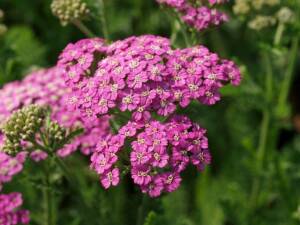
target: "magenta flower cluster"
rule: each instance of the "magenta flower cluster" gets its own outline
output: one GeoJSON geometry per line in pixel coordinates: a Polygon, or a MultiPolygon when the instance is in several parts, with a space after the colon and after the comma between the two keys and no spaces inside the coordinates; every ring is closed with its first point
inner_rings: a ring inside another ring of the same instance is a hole
{"type": "MultiPolygon", "coordinates": [[[[79,149],[85,154],[90,154],[96,146],[97,138],[101,137],[109,132],[109,127],[108,118],[103,117],[92,122],[87,122],[83,123],[79,113],[77,112],[70,112],[66,103],[68,98],[68,94],[72,91],[66,86],[62,76],[62,71],[54,66],[53,68],[34,72],[26,77],[24,80],[10,83],[4,86],[0,91],[0,120],[3,121],[14,111],[30,104],[36,104],[50,106],[52,111],[52,119],[57,121],[66,128],[73,128],[79,126],[83,127],[85,129],[84,133],[76,138],[69,144],[68,144],[57,152],[59,156],[64,157],[79,149]]],[[[38,150],[33,152],[29,155],[33,160],[38,161],[45,159],[47,157],[47,153],[38,150]]]]}
{"type": "Polygon", "coordinates": [[[2,188],[3,183],[6,183],[11,181],[13,176],[19,173],[23,168],[23,164],[26,158],[26,152],[23,152],[19,153],[14,157],[8,155],[2,152],[0,152],[0,191],[2,188]]]}
{"type": "Polygon", "coordinates": [[[18,209],[23,203],[22,197],[20,193],[11,193],[9,194],[0,194],[0,224],[3,225],[11,225],[24,224],[28,224],[29,222],[29,211],[27,210],[20,210],[18,209]]]}
{"type": "Polygon", "coordinates": [[[67,85],[72,88],[73,92],[70,102],[73,106],[81,111],[83,117],[90,118],[95,118],[100,115],[105,115],[117,111],[127,111],[132,112],[133,121],[141,121],[148,120],[153,112],[163,116],[168,116],[175,112],[177,106],[186,107],[193,99],[207,105],[215,104],[220,98],[219,89],[226,84],[238,85],[240,81],[240,71],[232,61],[220,59],[218,55],[211,52],[204,46],[172,50],[169,39],[151,35],[146,35],[137,37],[132,37],[106,45],[102,39],[85,39],[73,44],[69,44],[62,53],[59,58],[58,66],[64,70],[64,75],[67,85]]]}
{"type": "Polygon", "coordinates": [[[218,25],[222,23],[227,21],[228,19],[227,15],[219,11],[213,7],[218,4],[221,4],[227,2],[227,0],[208,0],[206,5],[202,3],[200,6],[196,4],[194,5],[188,0],[157,0],[158,3],[162,4],[175,9],[180,15],[182,20],[187,24],[195,29],[199,31],[206,29],[212,25],[218,25]]]}
{"type": "Polygon", "coordinates": [[[211,52],[204,46],[198,46],[182,49],[172,49],[169,39],[151,35],[146,35],[137,37],[133,36],[107,45],[104,40],[98,38],[81,40],[74,44],[69,44],[59,56],[58,67],[62,69],[66,84],[72,89],[72,94],[69,100],[70,105],[81,112],[81,116],[88,121],[108,115],[114,115],[114,119],[130,114],[130,117],[126,119],[127,124],[121,126],[115,135],[109,135],[99,142],[91,158],[91,168],[96,171],[104,188],[118,185],[120,181],[120,175],[130,171],[133,182],[139,186],[142,191],[153,197],[159,196],[165,192],[172,192],[179,187],[181,180],[181,173],[190,162],[200,170],[211,161],[205,130],[186,117],[176,115],[176,108],[181,107],[186,107],[194,100],[206,105],[212,105],[221,99],[219,89],[227,84],[238,85],[241,79],[239,68],[232,61],[220,59],[218,55],[211,52]],[[154,119],[156,115],[164,117],[165,123],[154,119]]]}
{"type": "Polygon", "coordinates": [[[119,130],[118,134],[110,136],[100,141],[96,149],[91,158],[92,163],[91,166],[100,176],[101,183],[106,188],[118,185],[120,178],[120,173],[127,168],[131,168],[131,176],[134,183],[141,187],[142,192],[147,193],[152,197],[160,196],[164,192],[173,192],[179,187],[181,180],[180,174],[187,166],[190,163],[196,166],[199,170],[203,169],[205,165],[210,163],[211,157],[208,148],[208,141],[205,135],[206,131],[197,124],[191,122],[191,120],[183,116],[175,116],[163,123],[155,120],[151,120],[147,123],[143,124],[130,121],[119,130]],[[122,162],[123,158],[129,158],[130,162],[122,162]],[[128,151],[127,145],[130,145],[131,151],[128,151]]]}

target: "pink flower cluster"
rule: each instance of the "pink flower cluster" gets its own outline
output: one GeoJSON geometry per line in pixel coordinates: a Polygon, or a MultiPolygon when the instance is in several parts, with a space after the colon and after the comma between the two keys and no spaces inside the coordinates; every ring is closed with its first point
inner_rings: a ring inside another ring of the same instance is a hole
{"type": "MultiPolygon", "coordinates": [[[[79,126],[83,127],[85,129],[84,133],[62,149],[57,152],[59,156],[64,157],[79,149],[85,154],[90,154],[95,147],[97,142],[97,138],[101,137],[109,132],[109,127],[108,118],[104,117],[93,121],[83,123],[79,112],[70,112],[67,106],[68,94],[72,91],[66,86],[62,76],[62,71],[54,66],[53,68],[38,71],[29,75],[23,80],[10,83],[4,86],[0,91],[0,120],[3,121],[14,111],[30,104],[37,104],[50,106],[52,111],[52,119],[58,121],[59,123],[67,128],[73,128],[79,126]]],[[[38,150],[31,153],[31,159],[38,161],[42,160],[47,157],[47,153],[38,150]]]]}
{"type": "Polygon", "coordinates": [[[26,158],[26,153],[24,152],[19,153],[14,157],[12,157],[2,152],[0,152],[0,191],[2,188],[2,184],[5,183],[9,182],[11,181],[13,176],[19,173],[23,168],[23,164],[26,158]]]}
{"type": "Polygon", "coordinates": [[[118,185],[120,178],[120,170],[125,170],[130,167],[131,169],[131,176],[134,183],[140,186],[142,192],[147,193],[152,197],[160,196],[164,192],[173,192],[179,187],[181,180],[180,174],[187,166],[190,163],[194,165],[201,171],[212,160],[208,148],[208,141],[205,135],[206,131],[186,117],[182,116],[174,116],[167,122],[163,123],[155,120],[151,120],[145,124],[138,123],[130,121],[119,130],[118,134],[110,136],[100,141],[96,149],[91,158],[91,167],[99,174],[102,185],[106,188],[118,185]],[[126,146],[131,145],[131,152],[126,146]],[[125,161],[130,157],[130,162],[125,161]]]}
{"type": "Polygon", "coordinates": [[[133,121],[141,121],[148,120],[153,112],[163,116],[168,116],[175,112],[177,106],[186,107],[193,100],[197,100],[203,104],[212,105],[221,99],[218,91],[221,87],[229,83],[237,86],[240,81],[240,72],[236,65],[231,61],[220,59],[218,55],[211,52],[204,46],[172,50],[169,39],[151,35],[139,36],[135,36],[106,45],[102,39],[85,39],[73,44],[69,44],[59,57],[58,66],[64,70],[64,75],[67,85],[72,88],[73,92],[70,102],[73,106],[81,111],[84,118],[95,118],[100,115],[106,115],[113,111],[127,111],[132,112],[133,121]]]}
{"type": "Polygon", "coordinates": [[[21,206],[23,202],[22,197],[20,193],[12,193],[8,194],[0,194],[0,224],[3,225],[11,225],[24,224],[28,224],[29,222],[29,211],[25,210],[20,210],[16,209],[21,206]]]}
{"type": "Polygon", "coordinates": [[[209,0],[207,5],[193,5],[190,1],[186,0],[157,0],[158,3],[162,4],[175,9],[180,15],[182,20],[190,26],[194,28],[199,31],[206,29],[212,25],[218,25],[222,23],[227,21],[228,19],[227,15],[223,13],[212,7],[217,4],[221,4],[227,2],[227,0],[209,0]]]}

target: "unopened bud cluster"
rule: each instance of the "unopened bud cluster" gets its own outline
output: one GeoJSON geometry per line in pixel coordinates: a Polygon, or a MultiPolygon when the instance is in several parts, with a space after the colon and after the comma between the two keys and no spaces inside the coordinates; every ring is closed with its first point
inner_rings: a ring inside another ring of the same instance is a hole
{"type": "Polygon", "coordinates": [[[6,25],[2,23],[4,17],[4,13],[0,8],[0,36],[1,36],[6,33],[7,29],[6,25]]]}
{"type": "Polygon", "coordinates": [[[48,135],[51,142],[53,143],[60,142],[65,139],[66,135],[67,132],[65,128],[59,125],[58,122],[55,121],[54,123],[52,120],[47,128],[47,131],[46,131],[48,135]]]}
{"type": "Polygon", "coordinates": [[[258,31],[276,25],[277,23],[281,23],[285,24],[293,22],[294,18],[294,12],[288,7],[282,4],[280,4],[280,0],[235,0],[235,3],[233,7],[233,10],[236,15],[240,15],[249,20],[248,25],[249,28],[258,31]],[[268,14],[264,13],[267,12],[268,14]]]}
{"type": "Polygon", "coordinates": [[[15,111],[3,126],[2,131],[6,137],[4,146],[3,147],[3,151],[12,154],[17,152],[21,150],[22,145],[22,141],[28,141],[34,139],[36,134],[41,128],[43,125],[46,114],[46,110],[42,107],[35,105],[30,105],[17,111],[15,111]]]}
{"type": "Polygon", "coordinates": [[[62,25],[64,26],[76,20],[80,20],[87,16],[90,12],[88,8],[86,3],[81,0],[53,0],[51,7],[52,13],[57,17],[58,17],[62,25]]]}

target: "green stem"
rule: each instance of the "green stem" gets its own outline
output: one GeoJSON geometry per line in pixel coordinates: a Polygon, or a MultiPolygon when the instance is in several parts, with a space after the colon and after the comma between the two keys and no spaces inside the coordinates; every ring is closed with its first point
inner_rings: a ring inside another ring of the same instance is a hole
{"type": "MultiPolygon", "coordinates": [[[[272,64],[268,53],[263,53],[262,58],[266,66],[265,85],[265,100],[267,101],[267,105],[263,111],[263,113],[261,125],[259,138],[258,149],[256,156],[256,171],[258,172],[262,170],[264,164],[268,140],[269,132],[271,121],[271,111],[270,106],[272,101],[273,93],[272,88],[273,90],[273,75],[272,64]]],[[[259,196],[261,183],[261,178],[258,174],[254,179],[252,186],[251,194],[250,199],[250,203],[251,210],[255,210],[256,208],[259,196]]]]}
{"type": "Polygon", "coordinates": [[[50,172],[49,174],[50,167],[49,160],[47,160],[46,165],[47,163],[47,167],[45,171],[45,184],[44,191],[45,209],[45,218],[46,216],[45,224],[48,225],[53,225],[55,224],[54,219],[54,210],[53,197],[52,186],[50,178],[50,172]]]}
{"type": "MultiPolygon", "coordinates": [[[[268,140],[268,132],[270,124],[270,114],[268,110],[263,111],[263,117],[260,130],[259,145],[257,153],[256,171],[261,171],[263,164],[265,156],[267,142],[268,140]]],[[[256,209],[259,196],[259,192],[261,184],[261,179],[260,175],[257,175],[254,179],[252,186],[251,194],[250,199],[250,205],[252,212],[256,209]]]]}
{"type": "Polygon", "coordinates": [[[80,31],[88,37],[91,38],[95,37],[95,34],[93,32],[89,30],[89,28],[84,25],[80,20],[74,20],[73,23],[80,31]]]}
{"type": "Polygon", "coordinates": [[[188,33],[186,31],[185,25],[182,23],[180,18],[177,18],[179,22],[181,28],[180,30],[184,38],[185,43],[186,47],[190,47],[191,45],[188,35],[188,33]]]}
{"type": "Polygon", "coordinates": [[[292,45],[290,55],[288,58],[290,63],[289,64],[286,72],[284,76],[284,80],[283,81],[280,89],[279,96],[277,111],[278,115],[280,115],[286,105],[286,103],[290,89],[291,84],[294,72],[295,64],[296,64],[299,47],[299,37],[295,37],[292,41],[292,45]]]}
{"type": "Polygon", "coordinates": [[[102,27],[102,31],[105,39],[108,41],[110,40],[110,37],[108,29],[106,17],[105,12],[105,4],[104,0],[99,0],[100,10],[100,18],[102,27]]]}
{"type": "Polygon", "coordinates": [[[266,100],[270,105],[273,98],[273,72],[272,65],[270,57],[268,53],[264,53],[263,56],[263,60],[266,67],[266,79],[265,83],[266,93],[266,100]]]}
{"type": "Polygon", "coordinates": [[[188,33],[187,33],[185,24],[181,21],[180,17],[177,12],[171,11],[170,11],[167,9],[166,11],[169,16],[171,22],[172,21],[173,23],[173,18],[175,17],[177,22],[179,26],[178,28],[181,32],[183,36],[185,43],[186,47],[190,47],[191,45],[191,43],[188,36],[188,33]]]}
{"type": "Polygon", "coordinates": [[[285,27],[283,23],[279,23],[277,27],[277,28],[274,39],[274,46],[276,46],[280,45],[281,39],[282,38],[285,27]]]}
{"type": "Polygon", "coordinates": [[[120,127],[120,125],[114,120],[116,119],[110,119],[110,121],[109,121],[113,132],[116,134],[117,134],[120,127]]]}
{"type": "Polygon", "coordinates": [[[144,193],[141,200],[141,203],[138,209],[137,224],[138,225],[143,225],[145,214],[144,216],[145,212],[146,202],[147,198],[146,200],[147,197],[144,193]]]}
{"type": "Polygon", "coordinates": [[[171,44],[174,46],[176,46],[176,44],[175,44],[177,39],[178,33],[179,28],[180,30],[180,26],[176,20],[175,19],[172,25],[172,31],[170,39],[171,40],[171,44]]]}
{"type": "Polygon", "coordinates": [[[55,155],[53,156],[56,163],[62,171],[63,171],[64,175],[69,182],[73,187],[77,187],[77,182],[73,179],[72,175],[65,164],[61,159],[62,158],[60,158],[55,155]]]}

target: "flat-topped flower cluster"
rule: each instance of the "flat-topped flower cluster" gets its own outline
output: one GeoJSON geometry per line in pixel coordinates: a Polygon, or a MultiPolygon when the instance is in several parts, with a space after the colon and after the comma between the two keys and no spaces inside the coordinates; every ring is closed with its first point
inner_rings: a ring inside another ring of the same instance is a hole
{"type": "Polygon", "coordinates": [[[91,158],[91,167],[99,174],[102,185],[106,188],[118,185],[120,180],[120,175],[130,171],[133,181],[144,192],[155,198],[165,192],[172,192],[179,187],[181,179],[180,174],[190,162],[201,170],[211,161],[205,130],[186,117],[175,115],[178,107],[187,107],[193,99],[205,105],[212,105],[221,99],[219,89],[227,84],[238,85],[241,79],[239,70],[235,64],[231,61],[219,58],[217,54],[210,52],[205,46],[198,46],[182,49],[172,49],[169,39],[151,35],[135,36],[109,44],[98,38],[81,40],[74,44],[69,44],[61,54],[59,58],[58,65],[64,72],[65,83],[73,90],[68,103],[81,112],[81,116],[89,121],[108,115],[114,115],[114,119],[121,115],[128,117],[125,124],[117,130],[115,135],[110,135],[99,142],[96,149],[91,158]]]}
{"type": "Polygon", "coordinates": [[[133,121],[146,120],[150,118],[150,113],[154,112],[162,116],[168,116],[175,112],[177,106],[186,107],[193,99],[207,105],[215,104],[220,98],[219,89],[226,84],[238,85],[240,81],[240,74],[238,69],[232,61],[220,59],[217,54],[211,52],[203,46],[173,50],[168,39],[162,37],[147,35],[138,37],[132,37],[106,45],[103,39],[85,39],[67,46],[59,58],[58,64],[64,71],[64,75],[67,85],[73,89],[73,96],[69,99],[75,108],[79,109],[84,117],[93,118],[110,113],[112,110],[132,112],[133,121]]]}
{"type": "Polygon", "coordinates": [[[15,193],[5,194],[0,194],[0,224],[3,225],[11,225],[24,224],[28,224],[29,222],[29,211],[27,210],[21,210],[17,209],[22,205],[23,202],[21,193],[13,192],[15,193]]]}
{"type": "Polygon", "coordinates": [[[221,12],[214,8],[216,5],[225,3],[228,0],[207,0],[205,5],[204,2],[206,1],[199,1],[194,3],[188,0],[157,0],[157,2],[166,6],[175,9],[179,13],[182,20],[187,24],[197,30],[201,31],[213,25],[215,26],[227,21],[228,19],[227,15],[221,12]]]}

